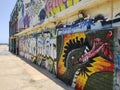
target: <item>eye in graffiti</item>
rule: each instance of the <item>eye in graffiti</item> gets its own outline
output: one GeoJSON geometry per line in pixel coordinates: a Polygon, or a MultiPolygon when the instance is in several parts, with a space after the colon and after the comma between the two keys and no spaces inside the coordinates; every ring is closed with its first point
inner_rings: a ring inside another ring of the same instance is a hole
{"type": "Polygon", "coordinates": [[[76,58],[73,56],[70,58],[73,60],[76,58]]]}
{"type": "MultiPolygon", "coordinates": [[[[69,58],[69,55],[73,61],[74,59],[77,60],[76,62],[78,62],[78,59],[82,53],[84,52],[85,46],[87,46],[87,48],[90,47],[89,44],[86,42],[86,40],[83,39],[83,38],[80,38],[79,40],[77,36],[76,39],[71,40],[67,43],[67,45],[64,47],[65,48],[65,51],[64,52],[65,54],[63,56],[64,57],[64,62],[65,62],[64,64],[65,64],[66,67],[66,64],[67,64],[66,62],[68,62],[67,59],[69,58]],[[72,55],[73,52],[78,51],[80,47],[80,52],[76,53],[76,55],[72,55]],[[78,58],[75,58],[75,56],[78,57],[78,58]],[[77,54],[78,56],[76,56],[77,54]],[[78,53],[80,53],[78,54],[78,53]],[[81,54],[80,54],[81,53],[81,54]],[[72,55],[72,56],[71,56],[72,55]]],[[[75,61],[74,61],[75,62],[75,61]]]]}

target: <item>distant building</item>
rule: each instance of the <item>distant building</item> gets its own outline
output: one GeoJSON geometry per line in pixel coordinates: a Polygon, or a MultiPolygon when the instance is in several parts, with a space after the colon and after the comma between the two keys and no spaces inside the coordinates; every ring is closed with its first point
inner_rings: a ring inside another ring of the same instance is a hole
{"type": "Polygon", "coordinates": [[[120,57],[119,59],[120,51],[120,0],[17,0],[16,4],[11,14],[9,25],[9,50],[13,53],[32,61],[36,64],[40,65],[41,67],[45,68],[67,84],[70,85],[77,90],[120,90],[120,71],[119,67],[120,57]]]}

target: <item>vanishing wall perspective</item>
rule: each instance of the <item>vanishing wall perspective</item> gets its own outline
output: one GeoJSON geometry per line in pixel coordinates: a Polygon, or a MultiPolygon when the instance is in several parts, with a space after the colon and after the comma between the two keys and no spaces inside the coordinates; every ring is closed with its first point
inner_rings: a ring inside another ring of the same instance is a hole
{"type": "MultiPolygon", "coordinates": [[[[19,55],[29,60],[52,73],[56,75],[56,77],[63,81],[77,90],[120,90],[120,0],[103,0],[99,1],[95,0],[40,0],[25,0],[20,3],[21,9],[19,10],[18,21],[18,31],[27,30],[22,32],[24,34],[18,34],[15,38],[14,36],[10,38],[10,50],[15,53],[16,49],[19,53],[19,55]],[[73,10],[77,11],[73,7],[79,5],[83,5],[79,7],[80,11],[76,12],[70,16],[66,15],[73,10]],[[94,6],[88,6],[92,4],[94,6]],[[46,23],[50,21],[47,25],[46,23]],[[84,7],[85,3],[86,7],[84,7]]],[[[17,29],[16,26],[12,28],[17,29]]],[[[17,1],[23,1],[19,0],[17,1]]],[[[12,29],[11,32],[12,34],[12,29]]]]}

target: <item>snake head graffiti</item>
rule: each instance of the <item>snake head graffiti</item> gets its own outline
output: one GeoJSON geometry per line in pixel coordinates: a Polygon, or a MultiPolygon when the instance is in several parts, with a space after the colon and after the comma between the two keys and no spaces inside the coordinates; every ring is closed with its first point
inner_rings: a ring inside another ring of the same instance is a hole
{"type": "Polygon", "coordinates": [[[64,82],[65,82],[71,85],[77,89],[78,90],[83,90],[88,79],[91,75],[97,72],[113,72],[113,52],[112,54],[113,48],[112,49],[113,45],[112,43],[113,39],[113,31],[108,30],[106,31],[99,31],[92,33],[83,33],[83,32],[72,34],[67,34],[61,37],[62,42],[63,42],[60,47],[62,47],[60,51],[59,59],[58,64],[58,74],[60,75],[60,79],[62,77],[64,82]]]}
{"type": "MultiPolygon", "coordinates": [[[[101,52],[106,56],[110,55],[108,56],[110,57],[108,58],[113,59],[113,55],[112,51],[108,48],[106,47],[109,47],[111,44],[109,42],[105,41],[100,38],[94,38],[92,41],[92,49],[90,50],[86,45],[86,50],[85,48],[84,53],[81,57],[78,62],[80,63],[85,62],[96,55],[100,52],[101,52]]],[[[110,30],[107,34],[105,39],[108,39],[112,36],[112,32],[110,30]]]]}

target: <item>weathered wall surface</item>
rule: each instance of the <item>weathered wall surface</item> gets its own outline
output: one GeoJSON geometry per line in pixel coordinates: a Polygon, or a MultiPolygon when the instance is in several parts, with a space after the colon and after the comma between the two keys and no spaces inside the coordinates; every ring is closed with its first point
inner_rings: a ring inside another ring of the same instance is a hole
{"type": "Polygon", "coordinates": [[[33,57],[37,56],[36,55],[36,34],[32,34],[30,35],[24,36],[19,38],[19,52],[20,56],[25,57],[25,58],[30,60],[34,58],[33,57]]]}
{"type": "MultiPolygon", "coordinates": [[[[48,17],[53,16],[66,9],[72,6],[73,6],[81,1],[82,0],[48,0],[45,5],[46,13],[46,14],[48,17]]],[[[87,1],[89,0],[85,0],[87,1]]]]}
{"type": "Polygon", "coordinates": [[[116,30],[116,34],[114,35],[116,35],[115,44],[115,51],[114,58],[115,56],[114,61],[115,64],[114,69],[114,88],[115,90],[119,90],[120,88],[120,29],[119,27],[117,32],[116,30]]]}
{"type": "Polygon", "coordinates": [[[39,65],[45,68],[52,73],[56,74],[57,72],[57,64],[56,60],[57,56],[56,54],[57,54],[56,39],[56,34],[55,29],[50,30],[52,29],[49,30],[44,32],[40,32],[37,36],[37,61],[38,65],[39,65]]]}
{"type": "Polygon", "coordinates": [[[46,1],[47,0],[42,1],[44,0],[30,0],[32,1],[28,0],[24,0],[26,1],[21,2],[23,1],[20,1],[20,7],[21,7],[19,11],[18,20],[18,28],[20,32],[22,29],[32,27],[39,23],[40,23],[39,18],[39,13],[44,6],[46,1]]]}
{"type": "MultiPolygon", "coordinates": [[[[22,8],[19,13],[18,20],[19,24],[18,27],[20,31],[25,28],[33,27],[33,33],[25,35],[19,37],[19,54],[24,57],[32,61],[51,72],[57,75],[57,77],[73,87],[77,90],[113,90],[113,86],[115,90],[119,90],[120,84],[120,47],[120,20],[120,0],[107,0],[100,4],[91,6],[83,8],[79,13],[73,16],[63,19],[59,22],[53,22],[55,25],[51,28],[46,25],[45,27],[39,27],[43,30],[37,30],[34,32],[34,26],[42,24],[44,22],[45,18],[49,18],[53,16],[61,14],[65,10],[79,3],[83,3],[85,4],[92,1],[88,0],[51,0],[33,0],[29,1],[25,0],[27,1],[20,4],[22,8]],[[114,77],[114,82],[113,80],[114,77]]],[[[11,43],[11,47],[14,47],[14,44],[11,43]]]]}
{"type": "Polygon", "coordinates": [[[79,33],[69,34],[62,35],[58,37],[57,42],[63,42],[60,44],[58,44],[58,77],[68,84],[69,84],[73,87],[74,87],[78,90],[100,90],[103,88],[107,90],[112,90],[113,78],[113,70],[114,66],[113,55],[113,45],[114,31],[112,30],[99,30],[101,31],[91,32],[86,32],[88,33],[83,32],[79,33]],[[108,83],[111,86],[107,86],[108,83]],[[93,86],[94,84],[94,88],[93,86]],[[106,77],[108,78],[105,78],[106,77]]]}

